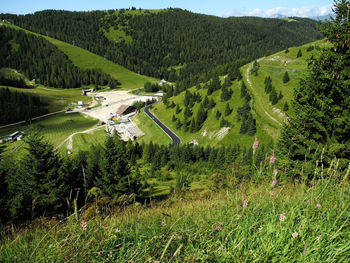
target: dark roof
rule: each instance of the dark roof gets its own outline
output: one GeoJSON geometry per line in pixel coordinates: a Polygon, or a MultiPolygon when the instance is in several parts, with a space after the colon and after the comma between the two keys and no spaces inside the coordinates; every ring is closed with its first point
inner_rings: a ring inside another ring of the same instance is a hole
{"type": "Polygon", "coordinates": [[[131,112],[136,110],[136,108],[132,106],[126,105],[121,105],[117,111],[116,113],[119,115],[122,115],[127,111],[131,112]]]}

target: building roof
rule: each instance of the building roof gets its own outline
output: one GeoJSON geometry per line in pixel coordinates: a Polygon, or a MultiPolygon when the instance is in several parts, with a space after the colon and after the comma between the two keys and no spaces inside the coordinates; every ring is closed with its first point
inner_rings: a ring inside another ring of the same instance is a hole
{"type": "Polygon", "coordinates": [[[127,105],[121,105],[117,111],[116,114],[120,116],[124,114],[127,110],[130,110],[135,111],[136,109],[135,107],[127,105]]]}

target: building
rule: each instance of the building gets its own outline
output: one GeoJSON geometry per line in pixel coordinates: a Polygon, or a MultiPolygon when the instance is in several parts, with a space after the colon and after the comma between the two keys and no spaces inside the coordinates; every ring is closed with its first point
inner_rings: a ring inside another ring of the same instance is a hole
{"type": "Polygon", "coordinates": [[[21,135],[20,131],[17,131],[9,135],[7,140],[10,141],[14,141],[18,138],[17,137],[21,135]]]}
{"type": "Polygon", "coordinates": [[[86,90],[82,90],[82,95],[85,95],[86,97],[87,93],[91,92],[92,93],[94,89],[84,89],[86,90]]]}
{"type": "Polygon", "coordinates": [[[136,113],[137,109],[133,106],[125,105],[121,105],[117,111],[116,113],[117,117],[122,118],[120,117],[126,116],[130,116],[136,113]]]}
{"type": "Polygon", "coordinates": [[[84,107],[84,102],[82,101],[78,101],[78,107],[84,107]]]}

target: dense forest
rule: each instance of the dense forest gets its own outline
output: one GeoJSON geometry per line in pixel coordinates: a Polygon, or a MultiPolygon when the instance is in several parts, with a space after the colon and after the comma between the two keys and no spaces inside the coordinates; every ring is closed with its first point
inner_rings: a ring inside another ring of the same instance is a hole
{"type": "Polygon", "coordinates": [[[43,103],[42,104],[38,96],[29,95],[21,92],[13,92],[6,88],[0,88],[0,124],[5,125],[3,124],[13,123],[17,121],[28,120],[32,118],[37,116],[42,115],[48,112],[43,103]]]}
{"type": "Polygon", "coordinates": [[[115,86],[120,83],[100,70],[81,70],[72,64],[68,57],[55,46],[43,38],[28,34],[21,30],[17,30],[3,26],[0,29],[1,40],[0,38],[0,68],[5,67],[16,69],[21,71],[28,78],[46,86],[50,86],[58,88],[76,88],[85,85],[91,84],[115,86]]]}
{"type": "Polygon", "coordinates": [[[248,177],[254,166],[267,161],[267,155],[272,153],[272,144],[268,147],[263,146],[256,150],[243,148],[238,145],[218,148],[197,146],[190,144],[182,146],[161,146],[153,144],[139,145],[138,143],[124,142],[120,140],[118,135],[111,137],[107,135],[104,145],[91,146],[90,151],[80,152],[76,155],[63,157],[58,155],[54,148],[33,129],[26,137],[27,147],[27,152],[19,161],[4,157],[0,164],[0,186],[2,190],[1,203],[1,222],[20,222],[32,219],[43,215],[50,216],[61,214],[71,213],[74,209],[72,204],[75,198],[80,207],[96,197],[108,197],[113,204],[129,198],[144,202],[155,193],[153,186],[148,183],[149,179],[154,178],[160,181],[168,181],[174,179],[169,175],[175,173],[175,183],[172,188],[183,189],[188,188],[191,182],[196,181],[202,174],[207,174],[207,180],[214,173],[220,173],[212,180],[219,180],[221,184],[225,184],[226,178],[234,169],[237,180],[242,180],[248,177]]]}
{"type": "Polygon", "coordinates": [[[192,13],[181,9],[169,9],[154,13],[142,10],[122,10],[116,10],[85,12],[75,12],[51,10],[42,11],[27,15],[14,15],[2,14],[1,18],[27,29],[74,44],[107,58],[136,72],[147,75],[166,79],[173,82],[183,80],[187,86],[192,86],[198,83],[207,81],[215,75],[224,75],[255,59],[292,46],[296,46],[322,38],[322,34],[317,30],[317,22],[304,18],[294,18],[290,21],[278,19],[268,19],[253,17],[238,17],[222,18],[192,13]],[[125,39],[110,41],[107,36],[120,31],[125,35],[125,39]]]}

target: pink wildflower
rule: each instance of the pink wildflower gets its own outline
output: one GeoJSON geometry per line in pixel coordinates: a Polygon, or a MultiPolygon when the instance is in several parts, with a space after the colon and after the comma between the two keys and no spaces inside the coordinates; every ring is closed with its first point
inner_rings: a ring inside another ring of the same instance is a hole
{"type": "Polygon", "coordinates": [[[295,238],[299,236],[298,232],[294,232],[292,235],[293,238],[295,238]]]}
{"type": "Polygon", "coordinates": [[[224,222],[218,222],[219,225],[224,225],[226,223],[224,222]]]}
{"type": "Polygon", "coordinates": [[[243,202],[243,208],[247,207],[248,205],[248,201],[246,198],[243,202]]]}
{"type": "Polygon", "coordinates": [[[277,184],[277,180],[276,179],[272,181],[271,186],[272,187],[273,187],[277,184]]]}
{"type": "Polygon", "coordinates": [[[274,195],[274,191],[272,190],[270,190],[269,194],[272,195],[274,195]]]}
{"type": "Polygon", "coordinates": [[[270,163],[274,163],[276,159],[275,158],[275,154],[273,151],[273,154],[270,159],[270,163]]]}
{"type": "Polygon", "coordinates": [[[258,148],[259,144],[257,137],[255,135],[255,140],[252,147],[254,148],[252,149],[254,149],[258,148]]]}
{"type": "Polygon", "coordinates": [[[99,257],[101,254],[100,250],[97,254],[99,257]]]}
{"type": "Polygon", "coordinates": [[[322,240],[322,236],[320,235],[316,237],[317,241],[321,241],[322,240]]]}
{"type": "Polygon", "coordinates": [[[85,230],[87,229],[87,222],[83,219],[82,218],[81,225],[82,229],[85,230]]]}
{"type": "Polygon", "coordinates": [[[318,203],[315,205],[319,208],[321,208],[321,204],[319,203],[318,203]]]}
{"type": "Polygon", "coordinates": [[[281,214],[280,215],[280,221],[284,221],[286,217],[285,214],[285,213],[281,214]]]}
{"type": "Polygon", "coordinates": [[[303,225],[301,225],[301,229],[304,229],[306,227],[303,225]]]}
{"type": "Polygon", "coordinates": [[[238,214],[237,217],[237,219],[239,219],[243,216],[239,214],[238,214]]]}

